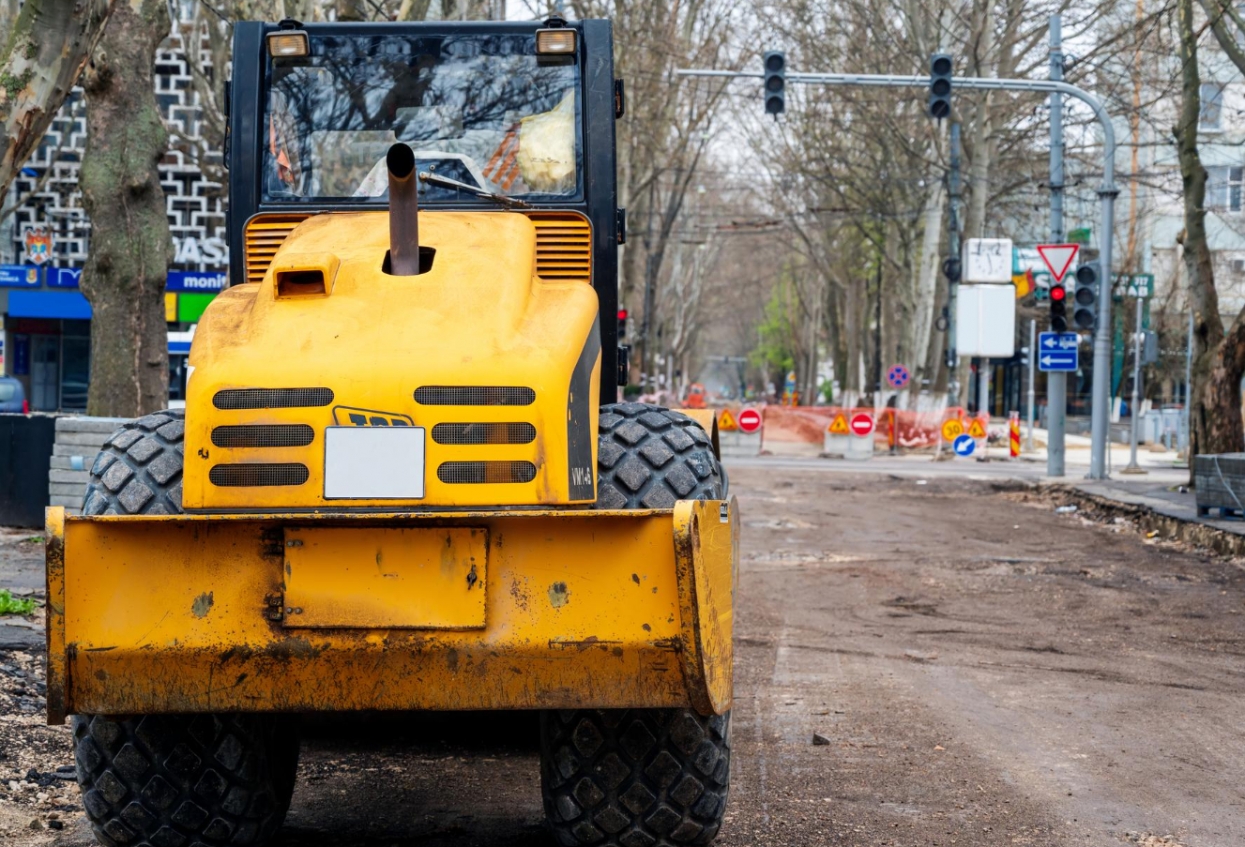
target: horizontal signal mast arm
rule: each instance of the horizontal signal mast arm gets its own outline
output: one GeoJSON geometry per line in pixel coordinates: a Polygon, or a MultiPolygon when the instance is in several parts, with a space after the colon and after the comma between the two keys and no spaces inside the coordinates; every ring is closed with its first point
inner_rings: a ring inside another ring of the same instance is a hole
{"type": "MultiPolygon", "coordinates": [[[[1114,130],[1109,114],[1097,98],[1080,88],[1065,82],[1052,80],[1012,79],[955,77],[953,83],[956,88],[972,90],[992,90],[1064,94],[1075,98],[1088,105],[1103,128],[1105,146],[1108,152],[1104,162],[1103,190],[1114,191],[1114,155],[1115,141],[1114,130]]],[[[929,76],[817,73],[792,73],[785,74],[786,81],[796,83],[885,87],[925,87],[929,85],[929,76]]],[[[688,77],[744,78],[764,79],[764,73],[724,70],[679,69],[678,75],[688,77]]]]}

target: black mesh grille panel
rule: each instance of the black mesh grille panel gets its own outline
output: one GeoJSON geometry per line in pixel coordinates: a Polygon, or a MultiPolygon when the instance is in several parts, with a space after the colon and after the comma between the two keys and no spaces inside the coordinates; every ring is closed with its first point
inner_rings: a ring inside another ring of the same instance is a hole
{"type": "Polygon", "coordinates": [[[528,444],[534,441],[536,436],[535,427],[529,423],[444,423],[433,426],[432,437],[436,443],[446,445],[528,444]]]}
{"type": "Polygon", "coordinates": [[[309,425],[298,424],[296,425],[249,425],[221,426],[213,429],[211,438],[214,445],[220,447],[275,447],[306,446],[311,444],[314,438],[314,430],[309,425]]]}
{"type": "Polygon", "coordinates": [[[255,389],[229,389],[218,391],[213,398],[213,404],[217,409],[227,410],[310,407],[320,407],[329,405],[334,399],[334,392],[328,388],[257,388],[255,389]]]}
{"type": "Polygon", "coordinates": [[[522,461],[472,461],[468,462],[444,462],[438,468],[437,473],[439,481],[449,484],[520,483],[532,482],[536,473],[536,466],[530,462],[522,461]]]}
{"type": "Polygon", "coordinates": [[[487,406],[524,406],[532,404],[535,399],[535,391],[526,387],[494,386],[422,386],[414,392],[415,402],[426,405],[487,406]]]}
{"type": "Polygon", "coordinates": [[[223,464],[212,467],[209,473],[209,479],[214,485],[222,487],[260,487],[301,485],[307,481],[309,472],[305,465],[298,463],[248,463],[246,464],[223,464]]]}

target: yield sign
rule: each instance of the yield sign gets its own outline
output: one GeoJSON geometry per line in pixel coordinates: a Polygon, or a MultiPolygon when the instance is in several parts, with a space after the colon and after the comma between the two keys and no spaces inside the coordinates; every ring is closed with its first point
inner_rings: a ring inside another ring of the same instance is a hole
{"type": "Polygon", "coordinates": [[[1079,250],[1079,244],[1048,244],[1036,246],[1039,255],[1057,283],[1062,282],[1074,262],[1079,250]]]}

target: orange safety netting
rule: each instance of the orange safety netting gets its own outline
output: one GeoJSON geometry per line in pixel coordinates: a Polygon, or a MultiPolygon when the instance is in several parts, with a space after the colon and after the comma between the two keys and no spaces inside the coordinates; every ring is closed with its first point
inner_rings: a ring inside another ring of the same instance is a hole
{"type": "MultiPolygon", "coordinates": [[[[850,422],[853,415],[861,413],[872,415],[875,423],[873,438],[877,449],[889,449],[892,445],[902,450],[934,450],[942,438],[943,425],[950,420],[960,421],[960,432],[968,432],[974,419],[980,421],[984,431],[990,421],[987,415],[970,415],[961,407],[951,407],[938,410],[921,411],[828,406],[800,407],[767,405],[758,407],[763,416],[762,449],[784,445],[823,445],[826,431],[840,413],[850,422]]],[[[732,407],[732,414],[737,417],[738,409],[732,407]]]]}

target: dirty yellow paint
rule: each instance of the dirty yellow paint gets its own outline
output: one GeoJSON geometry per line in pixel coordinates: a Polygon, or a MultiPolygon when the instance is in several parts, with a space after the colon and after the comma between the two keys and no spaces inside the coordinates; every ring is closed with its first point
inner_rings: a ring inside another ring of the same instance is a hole
{"type": "Polygon", "coordinates": [[[557,510],[390,513],[64,517],[63,510],[48,509],[49,721],[60,722],[69,713],[139,714],[156,712],[405,709],[692,707],[708,712],[729,708],[734,507],[732,502],[677,503],[675,510],[617,511],[557,510]],[[389,545],[389,532],[487,532],[487,557],[472,588],[454,590],[483,597],[484,627],[476,629],[438,629],[395,626],[299,627],[288,613],[303,558],[289,556],[286,541],[340,532],[329,548],[340,551],[353,535],[358,543],[350,575],[334,574],[336,590],[348,593],[347,581],[367,574],[377,587],[402,561],[401,547],[389,545]],[[560,582],[569,601],[556,608],[544,594],[560,582]],[[195,600],[206,592],[214,598],[208,615],[195,615],[195,600]],[[632,574],[644,575],[638,590],[632,574]]]}
{"type": "Polygon", "coordinates": [[[485,625],[485,582],[488,554],[488,529],[461,527],[347,528],[291,527],[284,531],[286,565],[284,626],[288,628],[379,628],[478,629],[485,625]]]}
{"type": "MultiPolygon", "coordinates": [[[[281,242],[260,283],[235,285],[216,297],[199,321],[189,362],[195,368],[187,388],[183,505],[189,510],[235,509],[255,512],[299,508],[331,509],[343,502],[324,498],[324,427],[336,425],[335,407],[372,411],[379,420],[425,427],[425,497],[405,500],[355,499],[350,507],[478,507],[590,504],[596,496],[571,500],[567,415],[572,373],[598,316],[597,294],[583,279],[546,279],[536,275],[536,229],[528,216],[502,212],[420,212],[420,243],[437,251],[430,271],[416,276],[390,276],[381,270],[388,245],[388,214],[378,211],[315,215],[297,224],[281,242]],[[218,409],[212,399],[223,388],[330,388],[333,399],[322,406],[296,408],[218,409]],[[533,389],[536,398],[530,405],[423,405],[414,400],[420,386],[507,386],[533,389]],[[215,426],[307,424],[316,432],[310,445],[276,447],[219,447],[211,439],[215,426]],[[289,485],[228,487],[213,485],[208,477],[213,465],[240,463],[299,463],[309,469],[305,483],[289,485]],[[441,481],[438,466],[449,461],[530,461],[537,469],[532,482],[465,484],[441,481]],[[444,444],[433,436],[438,423],[531,423],[536,439],[527,444],[444,444]],[[327,281],[324,295],[277,296],[277,274],[319,269],[327,281]]],[[[592,455],[585,472],[595,480],[597,429],[594,401],[584,437],[592,455]]],[[[587,387],[590,399],[599,396],[600,358],[598,353],[587,387]]]]}

